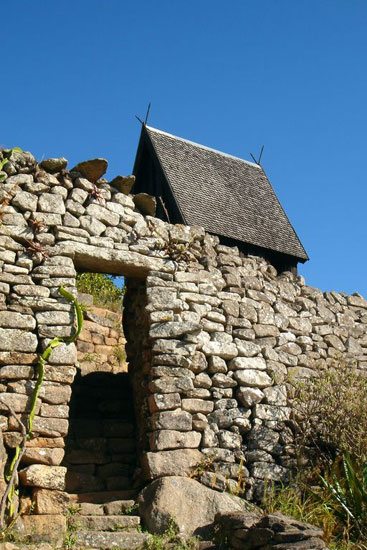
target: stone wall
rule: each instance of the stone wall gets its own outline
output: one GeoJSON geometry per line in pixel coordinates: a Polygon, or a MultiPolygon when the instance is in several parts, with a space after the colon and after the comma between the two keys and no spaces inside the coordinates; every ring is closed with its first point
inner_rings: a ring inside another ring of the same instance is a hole
{"type": "Polygon", "coordinates": [[[93,372],[127,372],[127,368],[125,348],[126,341],[122,329],[122,312],[113,311],[105,307],[96,307],[93,303],[93,296],[78,293],[78,300],[85,307],[83,328],[77,342],[77,357],[80,370],[83,375],[93,372]]]}
{"type": "MultiPolygon", "coordinates": [[[[239,475],[246,480],[246,496],[251,499],[254,489],[261,491],[263,480],[286,481],[289,470],[295,463],[292,445],[293,434],[287,422],[291,413],[291,405],[287,393],[287,381],[310,376],[317,370],[340,364],[341,369],[351,364],[365,373],[367,356],[366,315],[367,302],[359,295],[349,296],[334,292],[328,293],[306,286],[303,279],[287,273],[278,276],[272,266],[257,258],[243,257],[235,250],[214,243],[215,254],[209,256],[216,264],[216,269],[166,274],[159,280],[155,274],[147,277],[148,308],[151,312],[152,365],[149,369],[149,399],[160,411],[151,417],[153,430],[150,436],[150,449],[156,452],[179,447],[200,449],[206,456],[215,456],[214,473],[206,472],[201,480],[221,490],[227,485],[235,489],[239,475]],[[169,311],[166,305],[175,304],[169,311]]],[[[149,452],[152,471],[160,457],[149,452]]]]}
{"type": "Polygon", "coordinates": [[[78,493],[97,491],[115,491],[130,488],[136,467],[135,428],[133,409],[134,405],[130,383],[128,379],[124,337],[122,327],[122,310],[117,312],[105,307],[95,307],[92,296],[78,293],[78,300],[84,307],[84,321],[83,328],[77,342],[78,370],[71,387],[72,391],[69,407],[69,424],[68,435],[65,441],[65,455],[62,463],[67,469],[66,488],[69,492],[78,493]]]}
{"type": "MultiPolygon", "coordinates": [[[[211,467],[201,481],[222,490],[228,484],[236,489],[239,476],[246,479],[246,496],[253,499],[265,479],[284,480],[293,463],[292,448],[293,433],[287,424],[291,411],[286,384],[288,377],[303,377],[342,360],[344,364],[352,363],[364,373],[367,366],[367,302],[359,295],[325,292],[306,286],[303,278],[287,273],[279,274],[264,259],[243,255],[235,248],[226,247],[199,227],[173,226],[143,214],[148,197],[124,194],[131,189],[131,178],[116,177],[110,184],[98,178],[104,173],[97,161],[81,164],[69,173],[62,159],[44,161],[39,166],[30,154],[14,153],[5,168],[7,177],[0,185],[1,220],[0,231],[0,410],[4,441],[9,454],[19,440],[19,426],[9,411],[9,404],[16,415],[25,414],[34,384],[34,367],[38,354],[53,336],[68,336],[72,332],[73,315],[70,306],[58,293],[61,284],[75,293],[75,270],[86,270],[123,275],[127,278],[124,319],[129,370],[136,410],[138,456],[145,478],[185,474],[202,458],[210,459],[211,467]]],[[[21,480],[23,487],[65,490],[66,467],[61,466],[67,434],[71,388],[78,367],[76,346],[72,344],[57,347],[50,356],[34,424],[35,437],[28,443],[21,480]]]]}

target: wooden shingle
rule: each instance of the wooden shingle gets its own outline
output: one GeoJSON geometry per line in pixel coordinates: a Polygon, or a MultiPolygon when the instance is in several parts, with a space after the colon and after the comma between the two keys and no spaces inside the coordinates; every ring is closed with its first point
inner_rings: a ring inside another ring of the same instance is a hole
{"type": "MultiPolygon", "coordinates": [[[[158,162],[167,185],[170,189],[183,223],[203,226],[209,233],[289,256],[303,262],[309,258],[280,203],[262,167],[252,163],[169,134],[147,126],[143,126],[141,141],[149,142],[149,149],[158,162]]],[[[142,181],[139,181],[139,163],[143,159],[138,153],[134,169],[137,176],[138,190],[142,190],[142,181]]],[[[159,189],[145,189],[154,194],[159,194],[159,189]]]]}

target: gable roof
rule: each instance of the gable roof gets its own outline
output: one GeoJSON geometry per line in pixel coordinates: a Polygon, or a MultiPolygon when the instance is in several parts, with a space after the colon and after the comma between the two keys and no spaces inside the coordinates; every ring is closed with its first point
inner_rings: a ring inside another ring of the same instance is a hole
{"type": "Polygon", "coordinates": [[[274,251],[293,256],[304,262],[308,256],[281,205],[263,169],[258,165],[175,136],[148,126],[144,126],[159,162],[177,203],[185,224],[203,226],[208,232],[274,251]]]}

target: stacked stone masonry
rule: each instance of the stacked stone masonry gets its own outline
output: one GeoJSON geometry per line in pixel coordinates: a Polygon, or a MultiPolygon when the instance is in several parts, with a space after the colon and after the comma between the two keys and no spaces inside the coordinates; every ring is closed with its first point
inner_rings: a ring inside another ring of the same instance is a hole
{"type": "Polygon", "coordinates": [[[93,296],[78,293],[78,300],[84,307],[84,319],[83,328],[76,343],[77,347],[77,357],[80,370],[82,375],[89,374],[93,372],[106,372],[115,373],[127,372],[127,367],[125,349],[126,340],[125,340],[122,328],[122,313],[114,311],[105,307],[97,307],[93,305],[93,296]]]}
{"type": "MultiPolygon", "coordinates": [[[[0,184],[0,419],[4,443],[10,457],[20,438],[19,427],[9,408],[18,416],[26,413],[34,383],[37,355],[54,336],[70,336],[73,320],[72,307],[58,294],[61,285],[75,293],[76,269],[124,275],[127,280],[124,323],[130,376],[136,413],[136,441],[141,472],[145,480],[167,475],[186,475],[203,459],[212,461],[211,469],[202,475],[201,481],[220,490],[237,487],[239,475],[246,480],[246,496],[249,500],[258,494],[265,480],[285,480],[294,463],[293,436],[290,423],[291,403],[287,394],[287,379],[311,376],[316,370],[340,363],[340,369],[351,363],[364,374],[367,368],[367,303],[361,296],[322,291],[305,285],[303,278],[289,273],[278,274],[265,259],[244,255],[237,250],[220,244],[218,238],[205,233],[202,228],[168,224],[141,213],[135,205],[145,203],[130,194],[131,178],[116,177],[110,184],[95,170],[96,162],[68,172],[64,159],[54,159],[37,164],[31,154],[14,152],[4,168],[6,177],[0,184]]],[[[78,364],[76,345],[61,345],[53,351],[46,367],[44,384],[37,405],[33,438],[29,442],[22,462],[21,483],[31,496],[42,490],[67,491],[67,468],[63,465],[65,442],[69,429],[69,405],[78,364]]],[[[79,348],[87,345],[86,332],[78,344],[79,348]]]]}
{"type": "Polygon", "coordinates": [[[66,487],[69,492],[78,493],[97,491],[112,491],[129,489],[136,467],[134,407],[125,358],[125,340],[122,329],[122,314],[103,307],[93,306],[93,296],[78,293],[78,299],[84,306],[84,320],[83,329],[77,341],[77,357],[79,366],[72,385],[72,392],[69,407],[69,425],[68,434],[65,440],[65,455],[62,463],[68,470],[66,487]]]}

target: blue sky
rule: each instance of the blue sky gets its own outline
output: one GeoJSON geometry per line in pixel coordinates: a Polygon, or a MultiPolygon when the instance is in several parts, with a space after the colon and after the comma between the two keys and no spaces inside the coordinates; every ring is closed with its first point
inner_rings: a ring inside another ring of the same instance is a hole
{"type": "Polygon", "coordinates": [[[152,102],[150,124],[161,129],[247,159],[264,144],[263,166],[311,258],[300,270],[309,284],[327,290],[358,291],[367,296],[366,221],[367,188],[365,175],[367,112],[367,1],[360,0],[142,0],[138,2],[119,0],[32,0],[7,3],[3,11],[1,38],[2,62],[0,144],[8,146],[18,145],[33,152],[38,158],[64,155],[72,164],[85,159],[104,155],[109,161],[109,176],[131,173],[140,127],[133,115],[144,116],[148,102],[152,102]]]}

